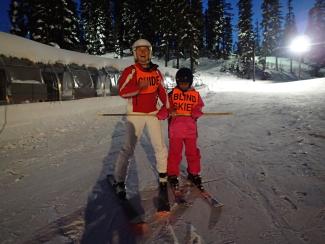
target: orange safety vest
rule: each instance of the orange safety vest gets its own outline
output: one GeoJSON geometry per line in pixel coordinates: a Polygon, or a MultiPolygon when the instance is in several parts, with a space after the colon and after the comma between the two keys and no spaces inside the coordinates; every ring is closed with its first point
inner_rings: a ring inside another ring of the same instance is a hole
{"type": "Polygon", "coordinates": [[[176,114],[189,115],[192,113],[192,109],[198,104],[199,97],[199,93],[195,90],[191,90],[184,92],[177,88],[174,88],[171,96],[171,100],[172,104],[176,111],[176,114]]]}
{"type": "Polygon", "coordinates": [[[135,66],[136,71],[137,83],[138,83],[142,80],[149,80],[149,85],[147,88],[143,89],[140,90],[139,94],[147,94],[156,92],[160,83],[161,83],[162,78],[160,74],[159,74],[157,70],[155,70],[147,72],[143,71],[139,68],[135,66]]]}

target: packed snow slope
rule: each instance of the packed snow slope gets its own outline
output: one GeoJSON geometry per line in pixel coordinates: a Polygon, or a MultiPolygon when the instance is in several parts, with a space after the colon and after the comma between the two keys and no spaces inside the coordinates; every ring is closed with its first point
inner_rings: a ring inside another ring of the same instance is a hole
{"type": "MultiPolygon", "coordinates": [[[[97,112],[118,113],[125,111],[125,101],[118,97],[108,97],[49,103],[0,106],[0,218],[0,243],[68,243],[80,241],[84,243],[185,243],[316,244],[324,243],[325,231],[325,79],[318,79],[288,82],[269,82],[241,80],[229,75],[223,75],[214,67],[201,67],[196,76],[197,81],[206,84],[208,89],[199,89],[202,93],[206,112],[233,112],[231,116],[204,116],[198,120],[199,134],[198,142],[202,158],[202,175],[206,189],[226,205],[220,210],[212,209],[199,198],[192,198],[194,205],[184,210],[170,224],[152,227],[152,232],[146,237],[135,236],[126,226],[126,219],[120,206],[106,184],[105,175],[112,172],[117,155],[123,143],[125,132],[124,117],[98,117],[97,112]]],[[[127,183],[129,198],[141,197],[145,217],[149,219],[155,210],[153,201],[156,193],[157,183],[154,153],[145,132],[137,146],[131,162],[127,183]]],[[[167,145],[167,124],[164,120],[164,132],[167,145]]]]}

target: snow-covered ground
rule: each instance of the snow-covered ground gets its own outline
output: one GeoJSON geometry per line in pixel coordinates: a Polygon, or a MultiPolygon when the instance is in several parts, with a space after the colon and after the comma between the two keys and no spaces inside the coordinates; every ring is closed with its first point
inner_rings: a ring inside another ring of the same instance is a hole
{"type": "MultiPolygon", "coordinates": [[[[105,175],[111,172],[125,135],[124,118],[98,116],[99,112],[118,113],[125,111],[125,101],[118,97],[105,97],[70,101],[0,106],[0,243],[71,243],[81,241],[85,243],[232,243],[322,244],[325,238],[325,78],[289,82],[253,81],[244,80],[220,73],[218,68],[210,62],[202,62],[196,75],[197,82],[205,84],[200,90],[206,105],[204,112],[233,112],[228,116],[204,116],[199,119],[199,142],[202,158],[202,173],[206,189],[226,205],[221,210],[211,209],[201,198],[192,198],[193,205],[185,209],[163,227],[152,226],[152,233],[144,238],[134,236],[126,226],[123,211],[105,182],[105,175]]],[[[139,190],[146,218],[150,217],[155,211],[154,202],[157,184],[154,154],[145,132],[136,148],[129,172],[128,183],[129,197],[136,198],[139,190]]],[[[167,123],[163,124],[167,143],[167,123]]]]}

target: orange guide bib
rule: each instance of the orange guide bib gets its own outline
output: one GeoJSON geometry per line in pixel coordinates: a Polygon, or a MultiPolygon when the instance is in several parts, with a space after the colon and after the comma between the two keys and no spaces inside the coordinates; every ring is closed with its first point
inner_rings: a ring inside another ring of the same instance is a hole
{"type": "Polygon", "coordinates": [[[138,67],[134,67],[136,68],[137,79],[137,83],[141,82],[143,80],[147,80],[149,81],[149,85],[147,88],[143,89],[140,90],[139,94],[147,94],[156,92],[161,81],[161,77],[157,71],[156,70],[148,72],[145,72],[138,68],[138,67]]]}

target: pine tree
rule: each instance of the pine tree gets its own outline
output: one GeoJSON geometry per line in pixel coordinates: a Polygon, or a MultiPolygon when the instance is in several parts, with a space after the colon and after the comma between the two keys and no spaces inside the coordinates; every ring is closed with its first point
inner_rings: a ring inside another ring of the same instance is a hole
{"type": "Polygon", "coordinates": [[[52,9],[49,4],[46,0],[29,0],[29,12],[28,16],[29,34],[31,39],[42,43],[47,44],[51,42],[50,39],[49,18],[49,17],[53,17],[52,10],[52,9]]]}
{"type": "Polygon", "coordinates": [[[105,48],[106,52],[111,52],[115,50],[114,48],[115,44],[115,39],[113,27],[113,23],[112,2],[110,1],[105,1],[104,4],[104,10],[105,34],[105,41],[104,39],[105,44],[105,48]]]}
{"type": "Polygon", "coordinates": [[[54,43],[58,45],[62,48],[72,50],[80,50],[80,42],[79,19],[77,14],[77,10],[75,1],[73,0],[47,1],[45,0],[28,0],[29,5],[28,18],[30,37],[31,39],[45,44],[54,43]]]}
{"type": "Polygon", "coordinates": [[[292,40],[297,34],[297,28],[295,18],[295,16],[292,4],[292,0],[288,0],[287,7],[288,5],[288,11],[285,18],[284,33],[284,44],[285,46],[289,46],[292,40]]]}
{"type": "Polygon", "coordinates": [[[123,30],[122,35],[122,41],[123,39],[122,45],[125,49],[129,48],[133,45],[131,44],[140,37],[140,28],[139,23],[140,25],[140,20],[136,17],[138,16],[137,11],[137,2],[133,0],[125,0],[122,5],[122,16],[121,22],[123,27],[122,30],[123,30]]]}
{"type": "MultiPolygon", "coordinates": [[[[181,58],[185,58],[186,56],[186,52],[188,40],[188,27],[189,21],[188,21],[190,13],[188,4],[186,0],[176,1],[174,0],[173,9],[174,17],[175,15],[174,24],[172,21],[172,26],[171,31],[172,35],[174,32],[174,47],[177,60],[177,68],[179,68],[179,59],[181,58]]],[[[168,18],[168,16],[165,17],[168,18]]]]}
{"type": "Polygon", "coordinates": [[[187,20],[188,26],[188,45],[190,60],[190,64],[192,72],[195,72],[195,66],[198,65],[198,61],[200,56],[200,47],[202,44],[202,39],[201,39],[203,24],[203,20],[202,15],[200,15],[201,17],[202,18],[198,17],[197,9],[200,9],[201,14],[202,12],[202,1],[200,0],[192,0],[189,5],[189,9],[188,22],[187,20]]]}
{"type": "Polygon", "coordinates": [[[207,17],[208,21],[207,28],[208,26],[207,33],[207,45],[208,49],[212,54],[217,56],[218,58],[221,57],[221,52],[222,38],[224,31],[224,27],[225,23],[224,18],[224,1],[222,0],[209,0],[208,3],[207,17]]]}
{"type": "Polygon", "coordinates": [[[281,22],[280,7],[279,0],[264,0],[262,4],[262,20],[261,27],[262,25],[263,36],[261,52],[261,57],[260,61],[263,66],[263,71],[266,67],[266,57],[270,55],[277,55],[278,49],[280,47],[281,39],[281,22]]]}
{"type": "Polygon", "coordinates": [[[254,43],[255,53],[257,56],[260,55],[260,32],[259,23],[257,19],[255,23],[254,38],[254,43]]]}
{"type": "MultiPolygon", "coordinates": [[[[177,13],[175,13],[176,6],[177,6],[175,1],[171,0],[166,0],[168,1],[163,1],[159,2],[162,9],[160,9],[163,14],[160,16],[159,31],[161,40],[160,43],[160,48],[164,54],[165,64],[166,67],[170,58],[170,47],[171,47],[174,36],[174,34],[177,35],[174,31],[175,30],[174,28],[175,26],[171,18],[168,18],[168,16],[166,13],[167,10],[169,10],[169,14],[173,15],[177,13]]],[[[176,16],[175,19],[177,18],[176,16]]]]}
{"type": "MultiPolygon", "coordinates": [[[[285,48],[286,47],[289,47],[290,43],[295,36],[297,36],[297,32],[298,33],[296,24],[295,19],[295,15],[293,10],[292,1],[293,0],[288,0],[287,6],[288,8],[288,12],[285,19],[284,34],[283,32],[284,36],[283,39],[285,48]]],[[[292,58],[290,58],[290,72],[292,73],[293,71],[292,58]]],[[[285,49],[288,50],[288,48],[285,49]]],[[[285,53],[288,54],[288,53],[289,52],[285,53]]]]}
{"type": "Polygon", "coordinates": [[[228,59],[232,51],[232,44],[233,40],[232,31],[233,33],[231,21],[232,20],[232,16],[231,12],[232,8],[230,3],[225,2],[224,15],[224,32],[222,38],[222,51],[223,59],[228,59]]]}
{"type": "Polygon", "coordinates": [[[12,0],[10,4],[9,11],[9,16],[11,24],[10,34],[11,33],[20,36],[24,37],[27,35],[28,29],[28,13],[27,11],[29,6],[27,4],[26,0],[12,0]]]}
{"type": "Polygon", "coordinates": [[[238,34],[238,50],[240,67],[239,68],[240,75],[250,77],[250,74],[253,56],[253,51],[254,39],[252,23],[252,4],[251,0],[239,0],[238,4],[239,11],[238,34]]]}
{"type": "Polygon", "coordinates": [[[86,46],[86,51],[91,54],[104,54],[106,50],[105,48],[105,44],[106,36],[105,38],[106,28],[105,30],[106,23],[105,4],[105,0],[81,0],[81,11],[84,39],[86,46]]]}
{"type": "Polygon", "coordinates": [[[138,27],[139,25],[139,27],[138,31],[140,35],[139,37],[144,38],[152,42],[154,38],[155,34],[154,26],[152,25],[152,21],[157,17],[153,15],[153,10],[155,2],[156,1],[150,0],[134,0],[134,2],[138,2],[136,4],[136,17],[139,22],[138,27]]]}
{"type": "Polygon", "coordinates": [[[218,58],[222,58],[226,59],[230,55],[232,48],[232,27],[231,22],[232,16],[231,12],[232,8],[230,3],[225,0],[208,0],[208,6],[206,18],[207,18],[206,31],[206,39],[207,47],[210,52],[211,53],[218,58]]]}
{"type": "Polygon", "coordinates": [[[62,0],[62,11],[63,15],[61,20],[60,21],[60,28],[63,34],[62,39],[56,39],[55,37],[54,41],[57,40],[61,47],[66,49],[73,50],[80,50],[80,39],[79,18],[77,12],[77,8],[75,0],[62,0]]]}
{"type": "MultiPolygon", "coordinates": [[[[152,19],[150,23],[152,27],[154,30],[154,37],[152,41],[153,49],[158,57],[162,57],[164,55],[165,49],[163,48],[164,44],[162,43],[165,30],[166,30],[165,27],[169,27],[168,25],[171,21],[170,22],[171,18],[167,19],[168,23],[165,22],[165,17],[166,15],[164,10],[165,10],[167,4],[171,4],[168,0],[167,2],[163,0],[153,0],[155,1],[151,1],[154,3],[152,9],[152,15],[156,17],[152,19]]],[[[174,13],[174,9],[169,11],[174,13]]],[[[175,8],[172,4],[171,8],[175,8]]],[[[174,18],[176,18],[175,15],[174,18]]]]}
{"type": "Polygon", "coordinates": [[[124,29],[122,21],[122,12],[123,4],[125,0],[112,0],[112,10],[114,23],[113,26],[113,32],[115,43],[115,49],[116,57],[123,57],[123,52],[124,46],[123,37],[124,29]]]}
{"type": "Polygon", "coordinates": [[[313,62],[315,67],[316,74],[320,68],[325,66],[325,0],[316,0],[314,7],[309,11],[309,16],[307,28],[306,33],[310,38],[312,43],[312,47],[308,55],[313,62]]]}
{"type": "Polygon", "coordinates": [[[192,0],[191,3],[192,14],[193,14],[195,28],[198,30],[197,45],[199,52],[203,47],[203,42],[204,24],[204,20],[203,11],[202,0],[192,0]]]}

